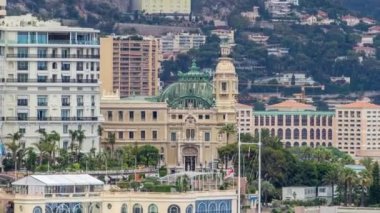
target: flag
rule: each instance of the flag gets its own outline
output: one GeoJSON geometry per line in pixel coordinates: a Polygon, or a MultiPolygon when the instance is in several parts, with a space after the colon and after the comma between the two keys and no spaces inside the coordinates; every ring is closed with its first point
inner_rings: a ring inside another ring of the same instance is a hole
{"type": "Polygon", "coordinates": [[[233,168],[229,168],[229,170],[228,168],[225,176],[224,179],[226,179],[230,178],[234,176],[234,169],[233,168]]]}

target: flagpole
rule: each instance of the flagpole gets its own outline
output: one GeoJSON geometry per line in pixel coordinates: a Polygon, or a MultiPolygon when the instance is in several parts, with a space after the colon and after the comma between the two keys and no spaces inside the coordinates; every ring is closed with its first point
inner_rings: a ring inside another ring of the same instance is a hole
{"type": "Polygon", "coordinates": [[[239,155],[241,155],[240,151],[241,153],[241,148],[240,131],[240,125],[238,128],[238,213],[242,212],[241,211],[241,181],[240,183],[241,177],[240,179],[241,173],[241,156],[239,155]]]}

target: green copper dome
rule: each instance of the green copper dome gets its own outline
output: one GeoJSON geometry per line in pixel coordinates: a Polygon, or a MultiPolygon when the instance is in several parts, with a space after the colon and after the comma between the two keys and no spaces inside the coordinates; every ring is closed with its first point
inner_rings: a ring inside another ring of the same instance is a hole
{"type": "Polygon", "coordinates": [[[190,107],[197,108],[209,108],[214,105],[213,92],[213,85],[210,83],[208,74],[199,71],[201,70],[197,66],[194,60],[190,68],[189,72],[185,73],[180,72],[178,73],[179,81],[168,86],[162,93],[158,100],[167,102],[170,107],[175,108],[186,108],[190,107]]]}

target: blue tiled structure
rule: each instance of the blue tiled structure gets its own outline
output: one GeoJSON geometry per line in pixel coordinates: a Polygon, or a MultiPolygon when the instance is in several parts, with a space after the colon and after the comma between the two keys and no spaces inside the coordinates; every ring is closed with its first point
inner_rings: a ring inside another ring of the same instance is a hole
{"type": "Polygon", "coordinates": [[[232,200],[198,200],[200,201],[196,201],[196,204],[195,213],[232,213],[232,200]]]}

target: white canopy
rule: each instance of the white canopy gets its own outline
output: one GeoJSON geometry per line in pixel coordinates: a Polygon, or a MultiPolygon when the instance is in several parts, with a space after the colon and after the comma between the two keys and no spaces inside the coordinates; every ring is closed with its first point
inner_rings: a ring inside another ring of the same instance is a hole
{"type": "Polygon", "coordinates": [[[78,175],[33,175],[25,177],[12,183],[13,186],[59,186],[80,185],[103,185],[105,184],[101,181],[87,174],[80,174],[78,175]]]}

